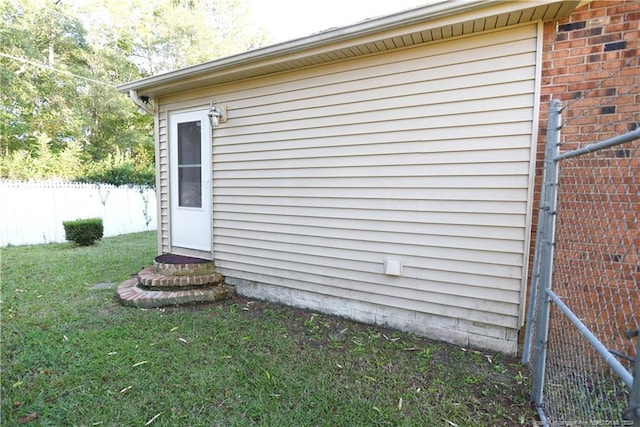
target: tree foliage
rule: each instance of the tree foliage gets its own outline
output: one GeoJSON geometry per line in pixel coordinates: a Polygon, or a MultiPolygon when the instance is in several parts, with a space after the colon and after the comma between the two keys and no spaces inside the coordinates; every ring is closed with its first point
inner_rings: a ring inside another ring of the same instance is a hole
{"type": "Polygon", "coordinates": [[[0,177],[16,180],[43,179],[54,177],[68,179],[73,179],[85,173],[85,166],[81,159],[82,155],[79,145],[74,143],[69,143],[63,150],[56,152],[51,151],[51,138],[44,134],[36,134],[30,151],[24,150],[16,150],[2,157],[0,164],[0,177]]]}
{"type": "Polygon", "coordinates": [[[39,149],[37,141],[39,135],[51,135],[51,147],[55,152],[63,148],[65,142],[81,131],[79,119],[67,101],[76,91],[74,82],[63,74],[52,72],[49,67],[58,66],[67,73],[82,66],[84,53],[89,49],[84,40],[84,31],[79,22],[65,16],[55,20],[52,10],[40,6],[38,1],[25,0],[18,2],[4,2],[0,4],[3,24],[0,28],[0,37],[2,47],[1,68],[2,90],[1,118],[0,149],[4,155],[20,150],[30,153],[39,149]]]}
{"type": "Polygon", "coordinates": [[[124,160],[112,157],[104,160],[90,168],[78,181],[93,183],[105,183],[117,186],[132,185],[151,187],[155,187],[155,170],[152,163],[136,162],[130,159],[124,160]]]}
{"type": "MultiPolygon", "coordinates": [[[[98,27],[108,27],[118,34],[117,44],[129,51],[130,57],[145,75],[153,75],[233,54],[257,47],[267,40],[265,32],[250,22],[246,0],[137,0],[121,1],[97,0],[80,7],[77,11],[92,18],[92,24],[98,27]]],[[[100,31],[104,35],[108,31],[100,31]]]]}
{"type": "Polygon", "coordinates": [[[153,164],[153,118],[140,111],[127,97],[116,90],[117,85],[146,76],[179,68],[256,47],[266,41],[264,32],[249,24],[246,0],[99,0],[84,2],[61,0],[8,0],[0,3],[0,130],[0,177],[24,178],[100,176],[110,169],[148,170],[153,164]]]}

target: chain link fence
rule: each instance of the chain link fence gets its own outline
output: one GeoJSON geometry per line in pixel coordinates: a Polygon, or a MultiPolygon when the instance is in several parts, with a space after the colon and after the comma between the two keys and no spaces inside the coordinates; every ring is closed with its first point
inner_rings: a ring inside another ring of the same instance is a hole
{"type": "Polygon", "coordinates": [[[640,139],[640,129],[601,142],[559,154],[562,109],[559,101],[552,101],[550,107],[545,170],[533,272],[532,294],[523,362],[533,362],[533,398],[538,408],[542,425],[563,426],[614,426],[619,425],[640,426],[640,387],[633,377],[639,363],[637,330],[640,326],[640,139]]]}

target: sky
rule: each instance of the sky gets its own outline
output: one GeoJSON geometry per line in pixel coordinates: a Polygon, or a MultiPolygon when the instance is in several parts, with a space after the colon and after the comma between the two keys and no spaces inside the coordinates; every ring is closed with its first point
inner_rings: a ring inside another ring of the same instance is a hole
{"type": "Polygon", "coordinates": [[[371,18],[391,14],[434,2],[427,0],[320,0],[316,1],[302,0],[248,0],[255,22],[265,27],[273,37],[272,41],[275,43],[306,36],[319,31],[352,24],[371,18]]]}

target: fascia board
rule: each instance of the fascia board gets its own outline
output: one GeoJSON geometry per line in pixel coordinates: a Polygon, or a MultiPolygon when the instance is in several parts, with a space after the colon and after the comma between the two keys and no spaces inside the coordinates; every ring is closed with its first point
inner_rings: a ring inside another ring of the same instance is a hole
{"type": "Polygon", "coordinates": [[[443,25],[477,19],[481,17],[511,12],[558,2],[558,0],[536,0],[512,1],[490,0],[450,0],[382,17],[368,20],[349,26],[332,29],[305,37],[276,44],[169,72],[117,86],[119,90],[124,93],[134,90],[141,94],[152,95],[160,91],[168,92],[173,85],[182,86],[188,81],[197,81],[213,74],[226,74],[321,53],[353,45],[355,39],[359,44],[385,37],[391,37],[410,32],[413,27],[420,26],[431,28],[443,25]]]}

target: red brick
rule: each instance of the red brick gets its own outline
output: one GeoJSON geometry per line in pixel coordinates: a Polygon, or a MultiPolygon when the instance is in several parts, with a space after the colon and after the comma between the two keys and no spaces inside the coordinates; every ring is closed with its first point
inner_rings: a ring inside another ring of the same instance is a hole
{"type": "MultiPolygon", "coordinates": [[[[640,12],[640,3],[636,1],[631,1],[627,2],[622,2],[612,7],[610,7],[605,11],[610,15],[629,13],[635,13],[640,12]]],[[[611,2],[608,4],[611,5],[611,2]]]]}
{"type": "Polygon", "coordinates": [[[551,22],[549,22],[544,25],[543,30],[543,42],[544,44],[548,44],[552,43],[555,39],[556,32],[554,24],[551,22]]]}
{"type": "Polygon", "coordinates": [[[594,89],[595,89],[599,83],[592,80],[591,81],[587,81],[576,83],[572,83],[572,84],[568,86],[568,90],[572,92],[589,90],[594,89]]]}
{"type": "Polygon", "coordinates": [[[565,58],[569,56],[569,52],[566,50],[563,50],[559,51],[551,51],[546,54],[547,55],[545,59],[552,59],[565,58]]]}
{"type": "Polygon", "coordinates": [[[563,92],[558,92],[553,92],[553,99],[555,99],[563,101],[568,101],[566,102],[573,100],[574,98],[571,93],[563,92]]]}
{"type": "MultiPolygon", "coordinates": [[[[615,123],[619,122],[621,117],[617,112],[616,113],[610,114],[600,114],[596,117],[598,117],[598,123],[602,124],[615,123]]],[[[609,129],[605,129],[606,131],[611,130],[609,129]]]]}
{"type": "Polygon", "coordinates": [[[603,48],[601,45],[594,45],[592,46],[578,47],[570,49],[569,54],[570,57],[588,55],[602,52],[603,48]]]}
{"type": "Polygon", "coordinates": [[[622,105],[618,104],[617,109],[618,113],[631,113],[640,114],[638,111],[638,106],[634,103],[630,102],[626,105],[622,105]]]}
{"type": "Polygon", "coordinates": [[[640,12],[631,12],[626,15],[625,18],[626,21],[640,21],[640,12]]]}
{"type": "Polygon", "coordinates": [[[580,47],[587,45],[585,40],[572,40],[570,41],[566,41],[556,42],[554,48],[556,50],[561,50],[580,47]]]}
{"type": "Polygon", "coordinates": [[[575,57],[570,57],[563,60],[566,62],[566,65],[573,65],[582,64],[586,62],[584,56],[579,56],[575,57]]]}
{"type": "Polygon", "coordinates": [[[619,50],[617,51],[612,51],[606,52],[602,54],[602,60],[606,62],[610,61],[614,61],[620,59],[622,56],[622,52],[624,51],[619,50]]]}
{"type": "Polygon", "coordinates": [[[597,27],[593,28],[588,28],[581,30],[574,31],[570,32],[572,39],[579,39],[583,44],[587,44],[585,38],[597,36],[601,35],[603,31],[603,27],[597,27]]]}
{"type": "Polygon", "coordinates": [[[545,75],[548,76],[558,76],[567,74],[568,69],[567,67],[559,66],[555,66],[552,68],[550,68],[545,71],[545,75]]]}
{"type": "Polygon", "coordinates": [[[598,17],[606,16],[606,10],[598,8],[593,11],[591,7],[587,10],[579,10],[573,13],[570,20],[572,22],[584,21],[598,17]]]}
{"type": "Polygon", "coordinates": [[[585,80],[583,75],[563,75],[552,78],[553,84],[571,83],[580,82],[585,80]]]}
{"type": "Polygon", "coordinates": [[[548,72],[553,70],[554,69],[560,69],[560,68],[564,69],[568,66],[566,58],[560,58],[549,62],[553,63],[552,64],[552,66],[543,70],[544,72],[548,72]]]}
{"type": "MultiPolygon", "coordinates": [[[[551,94],[552,94],[555,89],[555,88],[548,85],[546,85],[541,88],[541,94],[547,96],[551,94]]],[[[547,99],[542,102],[547,103],[550,101],[550,100],[551,99],[547,99]]],[[[546,111],[545,114],[546,116],[546,111]]]]}
{"type": "Polygon", "coordinates": [[[603,69],[607,70],[612,69],[621,69],[626,66],[625,65],[627,61],[620,59],[621,60],[609,61],[602,64],[603,69]]]}
{"type": "Polygon", "coordinates": [[[608,34],[591,38],[589,40],[589,44],[591,45],[595,45],[609,43],[613,42],[620,41],[622,37],[620,33],[616,33],[612,34],[608,34]]]}
{"type": "Polygon", "coordinates": [[[637,41],[640,37],[640,31],[636,30],[632,31],[629,31],[624,33],[622,39],[625,40],[633,40],[637,41]]]}
{"type": "Polygon", "coordinates": [[[566,136],[570,135],[579,134],[580,126],[582,124],[591,124],[595,122],[592,117],[584,116],[580,117],[565,117],[564,119],[565,123],[562,130],[562,134],[566,136]]]}
{"type": "Polygon", "coordinates": [[[594,132],[596,130],[596,126],[592,125],[585,125],[580,127],[580,133],[586,134],[590,134],[594,132]]]}
{"type": "Polygon", "coordinates": [[[638,49],[640,46],[640,32],[638,35],[639,38],[631,38],[627,40],[626,41],[626,50],[638,49]]]}
{"type": "Polygon", "coordinates": [[[605,27],[605,32],[607,33],[618,32],[623,32],[635,29],[637,28],[637,22],[632,22],[624,21],[622,22],[617,23],[613,24],[610,24],[605,27]]]}
{"type": "Polygon", "coordinates": [[[603,67],[603,63],[599,62],[594,63],[590,62],[586,67],[588,72],[590,73],[588,79],[593,79],[592,75],[596,73],[601,71],[603,67]]]}
{"type": "Polygon", "coordinates": [[[636,80],[632,77],[616,77],[605,80],[602,81],[602,87],[616,87],[621,88],[619,87],[625,86],[629,87],[634,85],[634,80],[636,80]]]}
{"type": "Polygon", "coordinates": [[[624,22],[624,16],[620,14],[615,14],[611,15],[611,14],[607,16],[608,22],[609,24],[616,25],[622,22],[624,22]]]}
{"type": "Polygon", "coordinates": [[[585,109],[593,109],[601,104],[601,99],[592,96],[593,92],[589,92],[584,94],[584,96],[579,99],[575,100],[572,104],[571,110],[566,114],[575,115],[583,114],[585,109]]]}
{"type": "Polygon", "coordinates": [[[597,121],[595,114],[597,114],[597,109],[594,110],[583,116],[579,116],[575,118],[570,118],[566,119],[566,122],[569,123],[575,127],[575,131],[572,133],[582,134],[580,127],[587,125],[591,125],[599,122],[597,121]]]}

